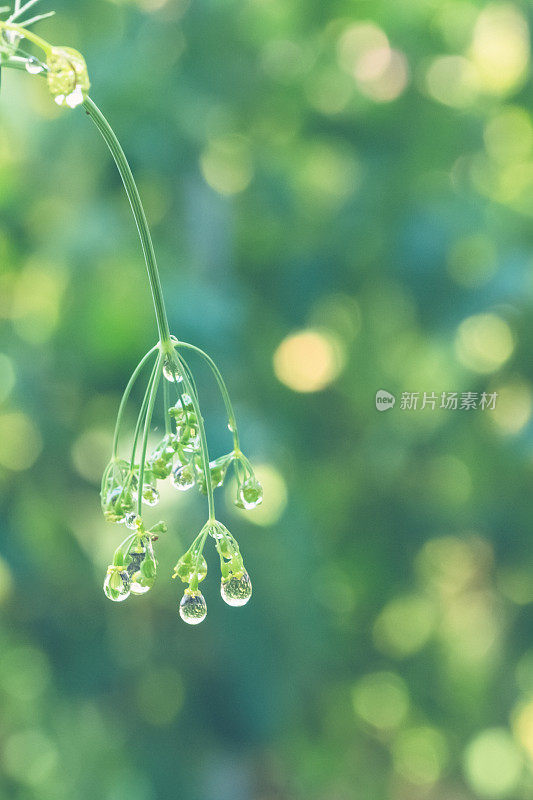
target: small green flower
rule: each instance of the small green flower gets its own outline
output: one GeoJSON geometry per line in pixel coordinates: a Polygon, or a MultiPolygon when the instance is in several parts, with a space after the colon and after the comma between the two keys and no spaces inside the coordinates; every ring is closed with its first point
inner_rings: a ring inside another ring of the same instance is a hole
{"type": "Polygon", "coordinates": [[[73,108],[83,103],[90,88],[90,83],[86,64],[82,55],[74,49],[67,47],[52,47],[47,55],[46,63],[48,68],[47,79],[49,89],[57,105],[73,108]]]}

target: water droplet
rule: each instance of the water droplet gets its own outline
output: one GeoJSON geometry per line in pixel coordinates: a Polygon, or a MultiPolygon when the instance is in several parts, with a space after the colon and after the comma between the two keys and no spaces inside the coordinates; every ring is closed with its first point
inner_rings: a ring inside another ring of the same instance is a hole
{"type": "Polygon", "coordinates": [[[196,625],[202,622],[205,618],[207,614],[207,604],[201,592],[190,593],[186,590],[180,602],[179,611],[182,620],[191,625],[196,625]]]}
{"type": "Polygon", "coordinates": [[[180,370],[174,361],[167,356],[164,361],[163,370],[163,374],[166,379],[170,382],[174,383],[178,383],[183,380],[183,376],[180,370]]]}
{"type": "Polygon", "coordinates": [[[26,62],[26,70],[31,74],[38,74],[43,72],[44,68],[37,58],[31,56],[26,62]]]}
{"type": "Polygon", "coordinates": [[[158,491],[155,486],[149,484],[145,484],[143,490],[142,499],[145,504],[149,506],[155,506],[159,502],[160,496],[158,491]]]}
{"type": "Polygon", "coordinates": [[[237,607],[245,605],[252,595],[252,585],[248,573],[246,571],[241,577],[232,576],[227,580],[221,582],[221,595],[224,601],[230,606],[237,607]]]}
{"type": "Polygon", "coordinates": [[[255,480],[248,480],[239,489],[239,503],[247,510],[252,509],[260,505],[263,500],[263,490],[261,484],[255,480]]]}
{"type": "Polygon", "coordinates": [[[142,520],[140,516],[133,512],[131,512],[125,515],[125,524],[129,529],[134,530],[138,530],[142,524],[142,520]]]}
{"type": "Polygon", "coordinates": [[[128,574],[131,581],[130,590],[133,595],[141,595],[149,591],[154,582],[156,571],[156,561],[153,550],[152,544],[150,540],[144,540],[129,552],[130,562],[127,567],[128,574]]]}
{"type": "Polygon", "coordinates": [[[103,588],[106,597],[115,602],[122,602],[130,595],[130,578],[127,571],[111,570],[113,571],[107,573],[104,583],[103,588]]]}
{"type": "Polygon", "coordinates": [[[192,488],[195,483],[195,479],[194,468],[192,464],[184,464],[186,465],[181,465],[175,468],[172,473],[172,480],[175,487],[181,491],[186,491],[192,488]]]}

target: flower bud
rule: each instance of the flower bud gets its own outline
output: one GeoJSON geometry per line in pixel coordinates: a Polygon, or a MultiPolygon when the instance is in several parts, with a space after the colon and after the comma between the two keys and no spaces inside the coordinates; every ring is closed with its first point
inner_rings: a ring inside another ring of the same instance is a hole
{"type": "Polygon", "coordinates": [[[86,63],[82,55],[74,49],[67,47],[52,47],[47,59],[47,80],[49,89],[56,103],[61,106],[67,106],[73,108],[83,103],[89,89],[90,85],[86,63]]]}

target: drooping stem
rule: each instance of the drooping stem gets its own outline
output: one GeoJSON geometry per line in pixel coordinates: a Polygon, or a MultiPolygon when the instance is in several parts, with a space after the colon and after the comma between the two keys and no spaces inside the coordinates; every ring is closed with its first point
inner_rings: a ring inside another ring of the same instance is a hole
{"type": "Polygon", "coordinates": [[[201,349],[191,344],[179,341],[176,346],[188,349],[197,353],[206,361],[213,373],[219,387],[220,392],[224,402],[228,419],[229,427],[233,435],[235,452],[240,452],[239,437],[235,415],[228,391],[219,369],[211,357],[201,349]]]}
{"type": "Polygon", "coordinates": [[[170,334],[156,259],[152,241],[146,217],[138,189],[125,154],[114,132],[103,114],[89,96],[83,103],[84,108],[95,124],[105,141],[113,157],[121,177],[134,216],[142,247],[152,295],[160,340],[165,349],[170,348],[170,334]]]}
{"type": "Polygon", "coordinates": [[[142,517],[142,504],[146,453],[151,421],[155,403],[159,382],[161,375],[161,367],[163,356],[161,352],[156,363],[155,373],[149,396],[144,426],[141,457],[139,469],[138,492],[138,507],[137,514],[142,517]]]}
{"type": "Polygon", "coordinates": [[[185,361],[176,353],[183,377],[183,382],[192,402],[197,421],[199,431],[203,473],[206,484],[206,489],[208,501],[209,522],[215,521],[215,507],[213,490],[211,478],[210,464],[208,448],[204,422],[201,412],[197,395],[192,381],[189,375],[189,371],[185,361]]]}
{"type": "Polygon", "coordinates": [[[117,457],[118,445],[118,440],[123,414],[133,386],[141,370],[153,352],[157,349],[157,344],[148,352],[138,364],[129,381],[123,394],[119,408],[115,429],[113,443],[113,457],[117,457]]]}

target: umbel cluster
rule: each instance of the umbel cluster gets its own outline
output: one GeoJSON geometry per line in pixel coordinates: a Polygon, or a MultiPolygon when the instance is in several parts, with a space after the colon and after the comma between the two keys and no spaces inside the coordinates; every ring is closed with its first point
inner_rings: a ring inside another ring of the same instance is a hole
{"type": "Polygon", "coordinates": [[[206,617],[207,607],[199,586],[208,571],[203,549],[209,536],[213,538],[221,563],[221,596],[230,606],[242,606],[250,599],[252,588],[237,541],[215,515],[214,489],[222,485],[230,469],[235,473],[237,489],[235,504],[244,509],[251,509],[262,502],[262,489],[248,460],[241,450],[234,412],[225,383],[213,360],[199,348],[180,341],[170,333],[153,244],[138,190],[126,157],[109,123],[89,95],[90,83],[86,64],[82,55],[72,48],[53,46],[30,30],[30,26],[52,13],[27,16],[38,0],[16,1],[13,10],[0,9],[7,17],[0,20],[0,71],[5,68],[24,70],[30,75],[45,79],[52,98],[59,106],[73,109],[81,107],[92,120],[106,143],[118,169],[129,201],[139,236],[152,295],[159,338],[156,345],[143,357],[127,384],[118,412],[111,458],[104,472],[101,489],[102,510],[107,520],[125,527],[128,533],[116,550],[104,580],[104,593],[113,602],[122,602],[132,595],[146,594],[154,584],[158,568],[153,546],[168,527],[162,520],[147,528],[143,512],[159,502],[159,481],[170,480],[178,491],[189,491],[195,487],[207,497],[208,513],[205,524],[175,566],[173,576],[187,585],[178,607],[181,618],[189,624],[198,624],[206,617]],[[233,443],[231,451],[211,462],[195,382],[183,351],[193,352],[206,362],[214,375],[224,402],[233,443]],[[149,375],[133,433],[133,442],[126,458],[118,452],[123,425],[124,412],[134,385],[145,372],[149,375]],[[153,450],[147,450],[156,401],[162,402],[165,434],[153,450]]]}

